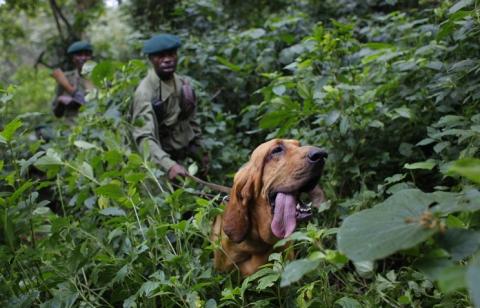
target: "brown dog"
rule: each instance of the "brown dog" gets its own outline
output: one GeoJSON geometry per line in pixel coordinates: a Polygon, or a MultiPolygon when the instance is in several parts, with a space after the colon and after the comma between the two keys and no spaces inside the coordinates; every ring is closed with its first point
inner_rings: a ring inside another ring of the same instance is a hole
{"type": "Polygon", "coordinates": [[[234,182],[229,201],[222,216],[217,216],[213,225],[212,236],[213,241],[220,241],[222,248],[216,251],[214,257],[215,268],[220,271],[227,271],[237,267],[244,276],[252,274],[262,265],[266,263],[275,243],[280,239],[288,237],[295,230],[297,221],[308,218],[311,214],[310,209],[300,203],[299,199],[301,192],[311,192],[312,197],[323,199],[323,191],[316,185],[321,175],[327,153],[323,150],[310,146],[300,146],[299,142],[295,140],[274,139],[258,146],[251,155],[250,161],[239,170],[234,178],[234,182]]]}

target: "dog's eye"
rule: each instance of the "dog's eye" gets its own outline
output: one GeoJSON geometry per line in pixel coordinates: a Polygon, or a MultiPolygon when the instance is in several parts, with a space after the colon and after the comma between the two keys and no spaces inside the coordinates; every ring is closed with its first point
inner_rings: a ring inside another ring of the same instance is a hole
{"type": "Polygon", "coordinates": [[[282,153],[284,150],[283,146],[278,146],[274,148],[271,152],[272,155],[274,155],[282,153]]]}

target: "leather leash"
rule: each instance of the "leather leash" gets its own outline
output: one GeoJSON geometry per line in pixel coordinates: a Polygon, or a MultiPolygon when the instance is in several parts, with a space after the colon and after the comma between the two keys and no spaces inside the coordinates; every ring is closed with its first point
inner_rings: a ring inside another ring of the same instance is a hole
{"type": "Polygon", "coordinates": [[[214,190],[228,194],[230,193],[231,189],[230,187],[224,186],[217,184],[208,182],[201,179],[195,176],[191,175],[187,175],[187,177],[191,178],[192,180],[196,182],[212,189],[213,190],[214,190]]]}

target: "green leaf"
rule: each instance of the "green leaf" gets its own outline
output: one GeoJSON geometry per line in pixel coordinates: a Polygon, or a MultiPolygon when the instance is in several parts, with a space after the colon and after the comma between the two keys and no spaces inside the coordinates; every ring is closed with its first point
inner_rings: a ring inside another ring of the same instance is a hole
{"type": "Polygon", "coordinates": [[[333,110],[328,114],[327,115],[325,119],[325,123],[327,126],[331,126],[332,125],[340,118],[341,114],[341,112],[337,110],[333,110]]]}
{"type": "Polygon", "coordinates": [[[473,302],[475,307],[478,308],[480,307],[480,256],[477,256],[471,263],[468,268],[466,276],[467,284],[472,302],[473,302]]]}
{"type": "Polygon", "coordinates": [[[463,8],[468,6],[472,4],[473,2],[473,0],[462,0],[460,1],[459,1],[449,9],[448,14],[450,15],[462,9],[463,8]]]}
{"type": "Polygon", "coordinates": [[[353,262],[353,264],[357,273],[363,278],[372,278],[375,272],[375,262],[371,261],[361,261],[359,262],[353,262]]]}
{"type": "Polygon", "coordinates": [[[91,179],[94,178],[93,167],[92,169],[91,165],[84,161],[81,166],[80,166],[78,170],[79,170],[81,174],[91,179]]]}
{"type": "Polygon", "coordinates": [[[341,135],[345,135],[349,129],[350,127],[349,120],[346,116],[342,116],[341,119],[339,129],[340,129],[340,133],[341,135]]]}
{"type": "Polygon", "coordinates": [[[118,184],[110,183],[97,188],[95,191],[97,194],[108,198],[117,199],[121,198],[124,196],[123,192],[121,188],[118,184]]]}
{"type": "Polygon", "coordinates": [[[313,270],[317,268],[320,263],[320,260],[315,260],[302,259],[293,261],[287,265],[282,273],[280,286],[283,287],[288,286],[297,281],[301,279],[304,275],[313,270]]]}
{"type": "Polygon", "coordinates": [[[16,241],[17,237],[15,234],[14,221],[10,216],[9,218],[8,210],[7,208],[2,212],[0,212],[0,219],[2,227],[2,231],[4,239],[6,243],[12,251],[15,251],[16,241]]]}
{"type": "Polygon", "coordinates": [[[465,158],[455,161],[448,170],[448,173],[458,174],[480,185],[480,159],[474,158],[465,158]]]}
{"type": "Polygon", "coordinates": [[[97,86],[99,87],[101,86],[103,81],[106,80],[112,80],[114,76],[116,69],[120,66],[119,62],[107,60],[101,62],[96,65],[92,71],[90,78],[93,83],[97,86]]]}
{"type": "Polygon", "coordinates": [[[240,36],[247,36],[253,39],[258,39],[262,37],[266,34],[266,31],[264,29],[260,28],[253,28],[240,33],[240,36]]]}
{"type": "Polygon", "coordinates": [[[283,85],[278,85],[274,87],[273,86],[272,92],[278,96],[282,96],[286,91],[286,87],[283,85]]]}
{"type": "Polygon", "coordinates": [[[138,291],[139,294],[143,294],[148,297],[149,296],[151,296],[156,289],[160,286],[160,282],[154,281],[146,281],[140,288],[138,291]]]}
{"type": "Polygon", "coordinates": [[[344,308],[361,308],[362,306],[358,301],[352,298],[348,297],[343,297],[339,299],[334,303],[344,308]]]}
{"type": "Polygon", "coordinates": [[[45,167],[52,166],[59,166],[63,165],[63,163],[59,154],[52,149],[48,149],[46,155],[43,156],[34,163],[34,166],[39,167],[40,169],[45,166],[45,167]]]}
{"type": "Polygon", "coordinates": [[[17,199],[22,196],[23,196],[26,191],[33,186],[33,182],[29,181],[25,182],[17,189],[15,191],[8,199],[8,200],[10,204],[14,204],[17,199]]]}
{"type": "Polygon", "coordinates": [[[259,123],[260,127],[264,129],[275,128],[286,122],[289,118],[293,116],[291,112],[287,110],[278,110],[266,114],[263,116],[259,123]]]}
{"type": "Polygon", "coordinates": [[[4,127],[3,131],[0,132],[0,136],[4,139],[0,141],[9,142],[10,142],[13,136],[18,129],[19,128],[23,125],[22,121],[20,119],[16,118],[10,122],[4,127]]]}
{"type": "Polygon", "coordinates": [[[144,180],[146,176],[146,174],[142,172],[131,172],[127,174],[126,173],[124,177],[126,182],[129,183],[137,183],[144,180]]]}
{"type": "Polygon", "coordinates": [[[263,290],[269,288],[271,288],[280,277],[280,274],[278,273],[272,273],[274,274],[267,275],[258,280],[258,284],[256,289],[259,290],[263,290]]]}
{"type": "Polygon", "coordinates": [[[414,163],[412,164],[406,163],[404,166],[405,169],[413,170],[415,169],[419,169],[432,170],[436,165],[436,164],[435,160],[431,159],[429,159],[429,160],[421,162],[414,163]]]}
{"type": "Polygon", "coordinates": [[[478,251],[480,247],[480,232],[476,232],[472,230],[460,229],[448,229],[445,234],[440,235],[438,243],[444,249],[451,255],[453,260],[460,261],[472,255],[478,251]]]}
{"type": "Polygon", "coordinates": [[[372,42],[370,42],[363,45],[369,48],[374,50],[389,49],[396,49],[396,47],[394,45],[386,43],[372,42]]]}
{"type": "Polygon", "coordinates": [[[400,250],[411,248],[429,238],[436,230],[421,224],[421,219],[428,215],[428,209],[434,200],[432,196],[415,189],[407,189],[398,192],[373,208],[362,211],[347,217],[340,228],[337,237],[339,250],[345,254],[353,261],[371,261],[383,258],[400,250]]]}
{"type": "Polygon", "coordinates": [[[79,140],[78,140],[74,142],[74,145],[80,149],[84,149],[86,150],[96,148],[98,149],[99,148],[95,145],[91,143],[85,141],[79,140]]]}
{"type": "Polygon", "coordinates": [[[207,300],[205,304],[205,308],[217,308],[217,304],[215,300],[215,299],[210,298],[210,299],[207,300]]]}
{"type": "Polygon", "coordinates": [[[453,266],[449,267],[443,269],[439,272],[438,283],[440,290],[446,293],[452,292],[456,290],[461,289],[466,287],[466,267],[458,265],[453,266]]]}
{"type": "Polygon", "coordinates": [[[226,59],[220,56],[216,56],[216,60],[222,64],[226,67],[235,72],[239,72],[243,69],[241,67],[230,62],[226,59]]]}
{"type": "Polygon", "coordinates": [[[198,171],[198,165],[194,162],[188,166],[188,173],[191,175],[196,175],[198,171]]]}
{"type": "Polygon", "coordinates": [[[439,212],[443,214],[448,214],[456,212],[474,212],[480,210],[480,192],[475,189],[471,189],[461,193],[454,193],[444,192],[438,191],[433,193],[435,199],[438,204],[430,209],[434,212],[439,212]]]}
{"type": "Polygon", "coordinates": [[[98,212],[101,214],[107,216],[126,216],[126,214],[124,210],[119,208],[113,207],[108,207],[110,208],[106,208],[98,212]]]}
{"type": "Polygon", "coordinates": [[[395,110],[397,114],[401,117],[408,118],[406,119],[410,119],[412,118],[412,114],[410,109],[404,106],[403,107],[397,108],[395,110]]]}

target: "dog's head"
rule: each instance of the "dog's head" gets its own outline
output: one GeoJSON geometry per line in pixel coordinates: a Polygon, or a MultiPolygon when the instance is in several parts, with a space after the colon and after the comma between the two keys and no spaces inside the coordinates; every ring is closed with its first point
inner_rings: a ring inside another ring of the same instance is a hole
{"type": "Polygon", "coordinates": [[[313,191],[323,171],[324,161],[328,154],[324,150],[310,146],[300,146],[299,142],[295,140],[274,139],[260,145],[254,150],[248,163],[239,170],[235,176],[229,203],[226,207],[223,220],[224,231],[233,242],[242,242],[250,231],[256,233],[264,242],[272,244],[279,239],[287,237],[295,230],[297,221],[308,218],[311,214],[310,209],[300,202],[300,193],[313,191]]]}

